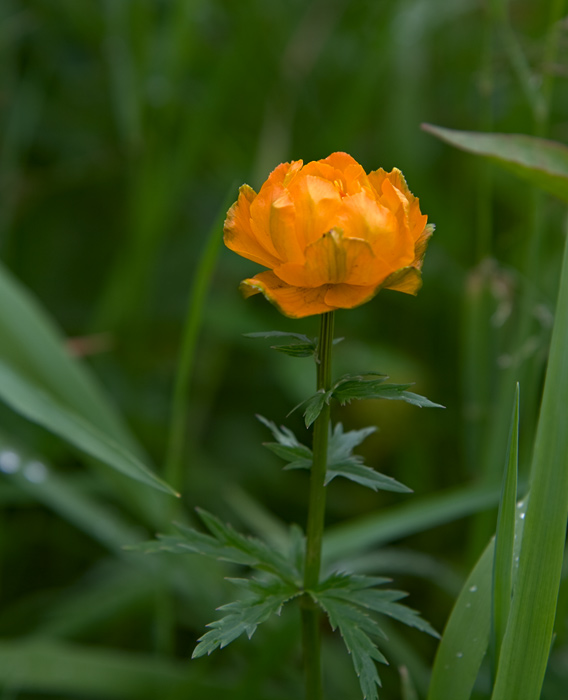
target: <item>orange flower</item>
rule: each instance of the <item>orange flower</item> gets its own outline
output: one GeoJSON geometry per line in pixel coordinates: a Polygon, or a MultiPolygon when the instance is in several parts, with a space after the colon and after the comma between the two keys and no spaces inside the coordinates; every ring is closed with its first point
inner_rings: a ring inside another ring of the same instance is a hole
{"type": "Polygon", "coordinates": [[[238,199],[229,210],[224,227],[224,240],[229,249],[269,269],[241,282],[241,289],[246,297],[261,292],[285,315],[296,318],[327,312],[341,308],[352,308],[368,301],[384,287],[415,295],[421,285],[421,267],[428,240],[433,231],[433,225],[426,225],[427,217],[421,214],[418,199],[411,194],[401,172],[395,168],[388,174],[382,168],[368,174],[349,154],[338,152],[325,159],[304,164],[301,160],[279,165],[270,175],[257,194],[247,185],[241,186],[238,199]]]}

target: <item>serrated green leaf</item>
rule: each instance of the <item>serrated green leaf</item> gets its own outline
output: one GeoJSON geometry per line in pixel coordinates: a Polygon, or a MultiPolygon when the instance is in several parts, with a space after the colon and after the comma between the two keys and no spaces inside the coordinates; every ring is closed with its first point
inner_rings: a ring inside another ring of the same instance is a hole
{"type": "Polygon", "coordinates": [[[366,589],[358,591],[332,590],[328,594],[349,601],[357,605],[381,614],[386,615],[408,626],[413,627],[436,638],[440,637],[437,631],[426,621],[421,618],[418,612],[395,601],[407,596],[403,591],[366,589]]]}
{"type": "Polygon", "coordinates": [[[411,493],[412,489],[399,482],[393,478],[382,474],[369,467],[359,463],[357,456],[353,456],[351,459],[328,467],[324,484],[326,485],[335,477],[340,476],[350,480],[375,491],[380,490],[401,493],[411,493]]]}
{"type": "Polygon", "coordinates": [[[300,447],[309,451],[311,456],[311,450],[300,443],[293,432],[285,426],[278,427],[272,422],[262,416],[257,414],[257,419],[267,427],[272,433],[275,439],[282,445],[292,447],[300,447]]]}
{"type": "Polygon", "coordinates": [[[386,615],[409,626],[414,627],[439,639],[439,634],[432,628],[430,624],[421,618],[418,612],[406,606],[396,602],[408,595],[403,591],[387,589],[377,589],[376,586],[386,582],[382,580],[378,585],[373,577],[346,575],[342,578],[334,578],[325,582],[325,594],[378,613],[386,615]]]}
{"type": "MultiPolygon", "coordinates": [[[[317,352],[318,338],[312,339],[305,335],[291,332],[269,331],[267,332],[246,333],[244,337],[259,338],[284,337],[296,338],[299,342],[291,344],[269,346],[273,349],[293,357],[317,357],[317,352]]],[[[343,337],[332,340],[334,345],[342,341],[343,337]]]]}
{"type": "Polygon", "coordinates": [[[296,357],[312,357],[315,353],[315,348],[312,344],[308,344],[296,343],[298,344],[284,345],[279,345],[271,346],[271,349],[281,352],[289,356],[296,357]]]}
{"type": "Polygon", "coordinates": [[[330,393],[322,390],[316,393],[305,402],[306,406],[304,414],[306,428],[309,428],[313,424],[320,414],[326,402],[329,403],[330,393]]]}
{"type": "Polygon", "coordinates": [[[331,432],[328,444],[328,464],[337,464],[352,456],[351,454],[353,449],[364,441],[366,438],[377,430],[376,426],[370,426],[359,430],[355,430],[344,432],[342,423],[338,422],[331,432]]]}
{"type": "MultiPolygon", "coordinates": [[[[413,492],[409,488],[392,478],[384,475],[362,464],[362,457],[351,454],[352,449],[377,429],[374,426],[355,431],[343,432],[342,424],[338,423],[330,434],[328,445],[328,458],[325,485],[329,484],[335,477],[341,476],[375,491],[380,490],[403,493],[413,492]]],[[[284,467],[285,470],[302,469],[310,469],[312,465],[312,451],[307,447],[299,442],[292,432],[283,426],[279,429],[275,424],[260,416],[256,416],[272,431],[278,442],[263,444],[278,456],[290,462],[284,467]]]]}
{"type": "Polygon", "coordinates": [[[298,448],[293,448],[284,446],[277,443],[263,443],[264,446],[278,456],[288,462],[284,468],[285,470],[304,469],[310,469],[312,464],[312,457],[311,450],[309,458],[305,458],[305,451],[298,448]]]}
{"type": "Polygon", "coordinates": [[[311,357],[315,355],[317,350],[317,339],[311,339],[307,336],[302,334],[276,331],[268,331],[270,332],[248,333],[244,337],[259,338],[264,338],[285,337],[297,339],[299,342],[291,344],[270,346],[270,348],[294,357],[311,357]]]}
{"type": "Polygon", "coordinates": [[[257,414],[257,419],[270,429],[278,443],[262,443],[269,449],[278,456],[290,462],[286,468],[290,469],[301,468],[310,468],[312,459],[312,451],[306,446],[299,442],[293,432],[284,426],[278,428],[274,423],[257,414]]]}
{"type": "Polygon", "coordinates": [[[431,401],[424,397],[406,390],[413,384],[385,384],[386,376],[381,375],[374,379],[369,373],[364,375],[347,375],[337,381],[331,390],[331,395],[343,405],[353,400],[374,399],[401,400],[420,407],[444,407],[431,401]]]}
{"type": "Polygon", "coordinates": [[[377,687],[382,686],[376,666],[375,661],[388,665],[388,662],[372,640],[371,636],[386,637],[376,622],[362,611],[346,602],[330,597],[325,591],[313,597],[326,613],[333,629],[339,629],[341,635],[352,660],[360,685],[365,700],[378,700],[377,687]]]}
{"type": "Polygon", "coordinates": [[[265,621],[272,615],[279,612],[285,603],[301,593],[294,587],[286,586],[280,579],[274,579],[268,582],[262,582],[239,579],[232,582],[256,594],[251,599],[236,601],[223,606],[217,609],[228,613],[222,618],[207,625],[211,629],[200,638],[191,658],[194,658],[209,654],[216,649],[225,647],[245,632],[250,639],[260,624],[265,621]]]}
{"type": "Polygon", "coordinates": [[[259,539],[242,535],[229,526],[224,525],[219,519],[205,511],[198,509],[199,515],[212,534],[208,535],[181,524],[175,524],[180,535],[159,535],[157,540],[143,543],[127,548],[148,553],[164,551],[178,554],[197,553],[220,560],[253,568],[270,573],[295,586],[300,578],[300,573],[285,556],[259,539]]]}
{"type": "Polygon", "coordinates": [[[439,127],[429,124],[423,124],[422,128],[442,140],[460,149],[489,158],[501,166],[546,191],[568,202],[568,148],[563,144],[535,137],[516,134],[502,134],[461,131],[439,127]]]}

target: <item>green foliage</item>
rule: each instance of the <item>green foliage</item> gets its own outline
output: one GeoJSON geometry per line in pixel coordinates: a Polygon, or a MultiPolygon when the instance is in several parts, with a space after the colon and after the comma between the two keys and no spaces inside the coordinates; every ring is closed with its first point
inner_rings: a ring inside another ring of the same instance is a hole
{"type": "MultiPolygon", "coordinates": [[[[303,334],[289,332],[271,331],[265,332],[256,332],[244,334],[247,338],[258,338],[289,337],[299,341],[292,344],[284,345],[275,345],[270,348],[293,357],[312,357],[317,358],[317,353],[318,339],[309,337],[303,334]]],[[[334,345],[341,342],[344,338],[337,338],[332,341],[334,345]]]]}
{"type": "MultiPolygon", "coordinates": [[[[470,573],[453,607],[436,654],[428,696],[428,700],[469,700],[483,660],[487,652],[490,640],[492,609],[492,585],[495,541],[491,540],[470,573]]],[[[525,523],[527,501],[517,504],[515,516],[514,561],[518,562],[525,523]]],[[[517,565],[513,571],[513,586],[518,568],[517,565]]]]}
{"type": "Polygon", "coordinates": [[[508,453],[503,478],[502,490],[498,513],[495,543],[495,557],[493,567],[492,602],[492,629],[493,633],[492,646],[494,657],[494,667],[497,666],[502,640],[507,626],[513,592],[513,582],[515,539],[515,524],[517,493],[518,462],[519,422],[519,385],[517,385],[512,415],[508,453]]]}
{"type": "MultiPolygon", "coordinates": [[[[377,429],[373,426],[364,429],[345,432],[341,423],[337,423],[330,431],[328,442],[327,468],[324,484],[329,484],[336,476],[341,476],[376,491],[383,490],[403,493],[412,492],[409,488],[390,477],[384,475],[364,465],[362,457],[352,454],[352,450],[377,429]]],[[[287,470],[300,469],[310,469],[312,465],[312,453],[311,449],[300,443],[292,432],[284,426],[278,428],[275,424],[260,416],[256,417],[270,429],[277,441],[276,443],[264,443],[264,445],[274,453],[289,463],[283,468],[287,470]]]]}
{"type": "Polygon", "coordinates": [[[404,592],[393,590],[377,590],[375,586],[383,585],[389,579],[361,576],[336,574],[325,580],[310,594],[326,612],[333,630],[338,628],[353,662],[363,695],[368,700],[378,699],[377,686],[381,685],[374,660],[387,665],[387,660],[374,643],[373,637],[387,638],[379,624],[369,613],[379,613],[385,615],[437,637],[437,632],[414,611],[396,602],[406,596],[404,592]]]}
{"type": "Polygon", "coordinates": [[[88,370],[72,359],[66,350],[59,332],[30,295],[0,265],[0,297],[4,300],[0,307],[0,398],[14,410],[29,420],[42,426],[81,450],[128,476],[167,493],[174,494],[173,489],[150,470],[136,453],[139,449],[124,427],[88,370]]]}
{"type": "Polygon", "coordinates": [[[270,579],[266,581],[256,581],[248,579],[233,579],[233,582],[252,594],[251,598],[234,602],[221,606],[219,610],[227,613],[223,618],[207,625],[211,630],[201,637],[191,657],[196,658],[210,653],[218,648],[223,648],[242,634],[246,633],[250,640],[258,625],[267,620],[272,614],[280,614],[282,605],[300,594],[297,588],[285,583],[279,579],[270,579]]]}
{"type": "Polygon", "coordinates": [[[179,535],[159,535],[157,540],[144,543],[128,548],[149,553],[164,551],[179,554],[191,552],[202,554],[223,561],[256,568],[282,578],[287,583],[297,583],[300,578],[300,572],[286,557],[259,539],[242,535],[229,526],[222,523],[219,519],[199,508],[197,512],[212,535],[208,535],[183,525],[176,525],[179,535]]]}
{"type": "Polygon", "coordinates": [[[568,148],[563,144],[525,135],[513,134],[493,134],[459,131],[426,124],[422,127],[435,136],[456,147],[474,154],[488,157],[507,170],[552,194],[568,202],[568,148]]]}
{"type": "Polygon", "coordinates": [[[544,677],[554,633],[554,625],[566,543],[566,527],[568,515],[568,434],[564,412],[568,391],[568,247],[565,243],[565,249],[553,333],[531,468],[530,491],[518,570],[507,625],[503,639],[492,700],[504,700],[512,695],[520,700],[538,700],[541,696],[544,677]]]}
{"type": "Polygon", "coordinates": [[[310,427],[319,415],[325,404],[329,405],[332,399],[337,399],[342,406],[349,403],[353,400],[374,399],[400,400],[419,407],[444,407],[431,401],[424,397],[406,390],[413,384],[405,384],[401,385],[384,383],[389,377],[375,373],[367,373],[362,375],[345,375],[335,382],[331,389],[326,392],[320,390],[293,409],[294,411],[301,406],[305,406],[304,415],[306,427],[310,427]]]}
{"type": "Polygon", "coordinates": [[[68,409],[41,389],[32,384],[7,365],[0,361],[0,377],[1,395],[9,406],[26,418],[46,428],[86,453],[102,461],[128,476],[170,494],[176,494],[171,487],[152,473],[140,460],[127,449],[102,432],[79,415],[68,409]]]}

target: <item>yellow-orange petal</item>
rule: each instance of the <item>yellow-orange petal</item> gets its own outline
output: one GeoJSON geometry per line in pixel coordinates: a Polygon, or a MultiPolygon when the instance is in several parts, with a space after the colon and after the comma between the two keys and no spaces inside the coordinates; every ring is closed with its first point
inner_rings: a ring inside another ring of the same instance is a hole
{"type": "Polygon", "coordinates": [[[271,243],[269,250],[252,231],[250,216],[251,205],[257,196],[253,189],[247,185],[240,187],[238,199],[229,209],[224,225],[224,242],[227,247],[242,256],[266,267],[272,268],[281,262],[271,243]]]}
{"type": "Polygon", "coordinates": [[[366,286],[359,286],[347,284],[331,285],[325,295],[325,302],[334,308],[339,309],[339,308],[348,309],[353,308],[367,302],[380,290],[381,286],[374,285],[366,286]]]}
{"type": "Polygon", "coordinates": [[[303,287],[316,287],[326,284],[337,284],[344,283],[362,285],[375,285],[389,273],[381,273],[371,246],[366,240],[345,237],[340,229],[332,229],[306,248],[305,255],[305,261],[302,265],[296,264],[285,264],[274,269],[275,274],[288,284],[303,287]]]}
{"type": "Polygon", "coordinates": [[[337,188],[332,182],[313,175],[306,175],[302,172],[296,176],[290,184],[288,190],[294,203],[296,219],[296,236],[300,246],[303,250],[311,243],[317,240],[326,232],[337,225],[337,217],[341,207],[341,197],[337,188]]]}
{"type": "Polygon", "coordinates": [[[388,289],[414,295],[417,294],[422,285],[422,279],[420,269],[414,266],[410,266],[394,272],[381,286],[382,289],[388,289]]]}
{"type": "MultiPolygon", "coordinates": [[[[414,245],[407,227],[401,222],[400,218],[388,208],[378,203],[365,192],[344,198],[340,224],[348,237],[361,238],[368,241],[371,246],[375,256],[375,261],[372,273],[372,279],[377,283],[395,270],[410,264],[414,257],[414,245]]],[[[349,279],[349,283],[360,284],[355,280],[349,279]]]]}
{"type": "Polygon", "coordinates": [[[275,184],[279,184],[287,186],[291,180],[302,168],[303,164],[302,159],[297,161],[293,161],[280,164],[271,172],[264,185],[275,184]]]}
{"type": "Polygon", "coordinates": [[[425,254],[430,237],[432,236],[435,229],[435,224],[427,224],[424,228],[422,233],[416,242],[415,247],[415,258],[412,264],[415,267],[419,270],[421,270],[425,254]]]}
{"type": "Polygon", "coordinates": [[[270,302],[274,304],[281,313],[292,318],[299,318],[329,312],[338,307],[331,307],[324,301],[328,287],[326,285],[316,288],[302,288],[288,285],[277,277],[273,272],[267,271],[258,274],[254,278],[246,279],[241,283],[240,288],[245,298],[261,292],[270,302]]]}
{"type": "Polygon", "coordinates": [[[321,161],[319,162],[325,163],[341,171],[345,171],[349,167],[355,166],[364,173],[364,170],[360,164],[351,156],[345,152],[338,151],[333,153],[321,161]]]}

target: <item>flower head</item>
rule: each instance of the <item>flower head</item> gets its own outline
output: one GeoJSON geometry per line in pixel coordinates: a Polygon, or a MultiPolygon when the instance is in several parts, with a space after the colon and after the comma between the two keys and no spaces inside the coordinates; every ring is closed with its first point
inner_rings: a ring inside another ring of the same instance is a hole
{"type": "Polygon", "coordinates": [[[382,168],[368,174],[349,154],[338,152],[325,159],[304,164],[301,160],[281,164],[273,171],[257,193],[247,185],[241,186],[238,199],[229,210],[224,227],[224,240],[229,249],[269,269],[241,282],[241,289],[246,297],[261,292],[285,315],[298,318],[344,308],[353,308],[368,301],[384,287],[415,295],[421,285],[421,267],[428,240],[434,229],[420,211],[418,199],[409,191],[401,171],[394,169],[388,174],[382,168]]]}

